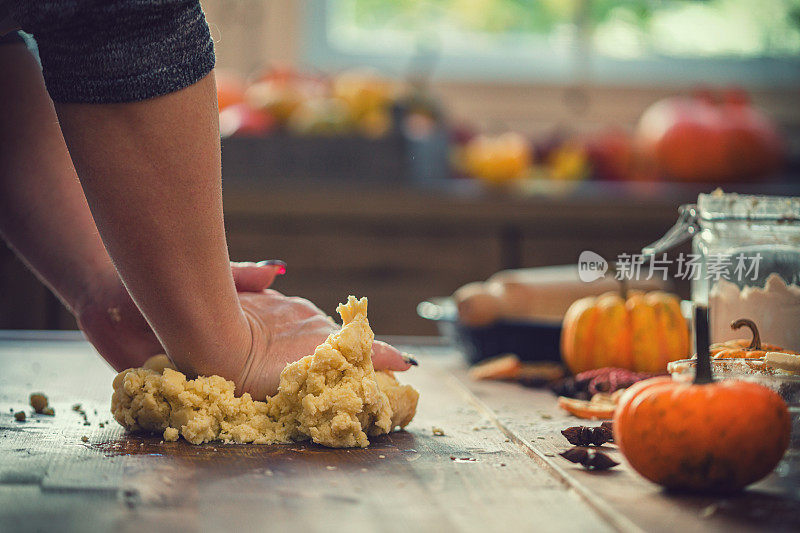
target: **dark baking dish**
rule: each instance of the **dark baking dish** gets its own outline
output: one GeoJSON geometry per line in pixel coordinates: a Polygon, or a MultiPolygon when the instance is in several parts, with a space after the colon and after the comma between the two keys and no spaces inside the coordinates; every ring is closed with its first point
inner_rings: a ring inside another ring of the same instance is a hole
{"type": "Polygon", "coordinates": [[[484,359],[507,353],[514,353],[523,361],[560,361],[560,347],[561,323],[550,321],[500,321],[484,327],[472,327],[459,323],[455,303],[449,298],[433,298],[418,304],[417,313],[422,318],[435,321],[441,335],[448,340],[465,355],[466,359],[473,364],[484,359]]]}

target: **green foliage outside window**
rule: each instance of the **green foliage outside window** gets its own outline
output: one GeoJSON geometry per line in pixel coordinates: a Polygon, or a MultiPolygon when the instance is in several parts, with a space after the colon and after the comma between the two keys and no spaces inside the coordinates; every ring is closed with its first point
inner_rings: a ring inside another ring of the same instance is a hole
{"type": "Polygon", "coordinates": [[[506,43],[515,38],[535,38],[555,43],[574,40],[580,35],[587,39],[594,53],[614,58],[635,59],[650,57],[723,58],[796,57],[800,52],[800,0],[329,0],[330,19],[342,35],[358,40],[359,36],[391,35],[410,44],[417,44],[422,40],[435,38],[451,47],[479,38],[481,44],[506,43]]]}

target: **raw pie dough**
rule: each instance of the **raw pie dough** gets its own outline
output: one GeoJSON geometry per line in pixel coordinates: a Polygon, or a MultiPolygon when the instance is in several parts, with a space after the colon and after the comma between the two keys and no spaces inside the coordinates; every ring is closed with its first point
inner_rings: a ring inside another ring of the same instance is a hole
{"type": "Polygon", "coordinates": [[[163,432],[163,440],[174,441],[182,436],[194,445],[217,440],[226,442],[268,444],[310,439],[328,447],[367,447],[368,437],[385,434],[397,427],[405,427],[415,415],[418,392],[410,386],[399,384],[390,372],[374,372],[371,356],[373,337],[367,318],[367,299],[350,296],[346,304],[341,304],[337,309],[343,320],[343,329],[333,333],[310,355],[286,366],[281,373],[278,393],[264,401],[253,400],[249,393],[235,397],[233,382],[216,375],[188,380],[184,374],[176,370],[165,355],[152,357],[142,368],[128,369],[117,375],[113,383],[112,412],[116,420],[129,431],[163,432]]]}

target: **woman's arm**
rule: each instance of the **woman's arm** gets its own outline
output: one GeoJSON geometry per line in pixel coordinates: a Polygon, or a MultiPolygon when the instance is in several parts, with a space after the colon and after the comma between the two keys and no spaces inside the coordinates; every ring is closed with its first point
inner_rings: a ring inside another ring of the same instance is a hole
{"type": "Polygon", "coordinates": [[[109,1],[77,0],[43,0],[39,2],[13,2],[10,15],[37,40],[47,89],[54,102],[66,144],[101,238],[127,290],[174,361],[189,372],[217,371],[228,376],[243,365],[251,344],[250,328],[239,303],[229,265],[222,218],[220,152],[214,78],[210,73],[214,64],[213,43],[198,0],[109,1]]]}
{"type": "Polygon", "coordinates": [[[251,332],[238,300],[230,269],[223,224],[221,189],[220,152],[214,74],[191,86],[173,93],[145,101],[123,104],[89,104],[57,103],[56,108],[66,142],[101,236],[127,289],[152,326],[170,357],[182,368],[194,373],[215,372],[230,376],[234,369],[242,367],[251,347],[251,332]]]}
{"type": "MultiPolygon", "coordinates": [[[[274,391],[276,374],[286,362],[303,356],[326,336],[332,326],[325,316],[307,302],[268,292],[240,301],[230,271],[222,217],[220,157],[212,44],[198,0],[125,1],[44,0],[15,3],[14,18],[37,39],[49,94],[54,100],[66,143],[102,240],[121,278],[170,357],[187,373],[218,374],[235,381],[238,388],[263,394],[274,391]]],[[[404,370],[410,366],[395,349],[377,344],[375,361],[382,368],[404,370]]]]}
{"type": "Polygon", "coordinates": [[[39,276],[72,312],[76,312],[98,286],[114,280],[117,276],[95,227],[56,120],[53,106],[42,83],[40,67],[23,43],[0,46],[0,70],[7,75],[0,85],[0,204],[0,231],[39,276]]]}
{"type": "MultiPolygon", "coordinates": [[[[0,70],[8,76],[0,86],[0,233],[44,283],[51,289],[74,315],[85,334],[104,358],[117,370],[141,365],[149,356],[165,351],[125,289],[100,239],[61,133],[53,105],[45,90],[40,67],[21,41],[19,43],[0,45],[0,70]]],[[[232,271],[238,291],[255,292],[265,290],[285,267],[279,261],[263,265],[233,263],[232,271]]]]}
{"type": "MultiPolygon", "coordinates": [[[[63,131],[100,233],[128,290],[156,332],[168,354],[182,370],[198,374],[218,374],[234,381],[240,390],[250,392],[259,398],[275,392],[279,373],[286,363],[307,355],[327,337],[333,327],[329,319],[309,302],[271,292],[237,297],[229,267],[222,213],[219,138],[214,79],[212,74],[196,84],[166,96],[132,104],[56,104],[63,131]]],[[[390,346],[376,342],[373,358],[377,368],[406,371],[412,363],[390,346]]]]}

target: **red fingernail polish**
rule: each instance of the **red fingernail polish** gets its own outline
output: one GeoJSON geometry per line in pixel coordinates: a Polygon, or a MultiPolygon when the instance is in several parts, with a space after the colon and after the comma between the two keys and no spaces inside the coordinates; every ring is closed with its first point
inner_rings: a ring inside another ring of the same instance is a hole
{"type": "Polygon", "coordinates": [[[257,266],[269,266],[278,267],[277,274],[280,275],[285,274],[286,270],[286,266],[287,266],[285,262],[281,260],[267,260],[263,261],[257,262],[257,266]]]}

